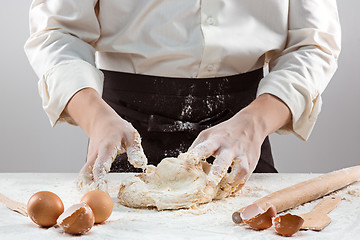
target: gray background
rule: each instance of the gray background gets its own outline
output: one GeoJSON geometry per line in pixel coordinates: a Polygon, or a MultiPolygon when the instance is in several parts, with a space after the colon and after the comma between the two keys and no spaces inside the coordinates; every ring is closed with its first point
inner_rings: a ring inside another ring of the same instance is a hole
{"type": "MultiPolygon", "coordinates": [[[[1,65],[0,98],[1,113],[0,124],[0,172],[78,172],[85,161],[87,144],[87,136],[80,128],[62,124],[52,128],[41,106],[41,102],[37,89],[37,79],[27,60],[23,50],[23,46],[29,34],[28,25],[28,11],[30,4],[30,0],[18,0],[14,1],[2,1],[0,11],[0,27],[1,31],[0,58],[1,65]]],[[[339,62],[339,68],[324,94],[322,112],[309,140],[305,143],[293,135],[281,136],[274,133],[271,137],[276,166],[280,172],[316,172],[321,173],[359,164],[360,148],[359,142],[360,128],[360,103],[359,99],[360,81],[357,73],[359,69],[360,43],[360,33],[357,25],[360,21],[360,16],[358,12],[360,4],[358,0],[338,1],[339,12],[343,31],[342,50],[339,62]]]]}

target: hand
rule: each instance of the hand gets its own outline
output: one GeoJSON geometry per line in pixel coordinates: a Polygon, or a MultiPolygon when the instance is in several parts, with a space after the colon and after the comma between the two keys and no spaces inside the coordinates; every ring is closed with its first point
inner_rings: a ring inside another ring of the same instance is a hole
{"type": "Polygon", "coordinates": [[[188,151],[192,156],[196,156],[195,161],[199,161],[212,156],[216,157],[208,175],[208,185],[215,187],[222,181],[230,185],[231,189],[240,188],[246,182],[255,168],[259,159],[261,146],[266,135],[260,131],[258,124],[255,118],[245,110],[239,112],[237,115],[230,119],[213,127],[201,132],[188,151]],[[231,167],[231,173],[226,177],[229,167],[231,167]]]}
{"type": "Polygon", "coordinates": [[[116,116],[102,116],[100,121],[96,125],[90,136],[90,138],[87,159],[86,163],[81,170],[79,176],[78,185],[82,188],[99,189],[107,191],[107,186],[106,175],[110,170],[111,165],[118,154],[127,153],[128,161],[135,167],[144,169],[147,164],[147,160],[142,148],[140,135],[130,123],[120,118],[116,113],[116,116]]]}
{"type": "Polygon", "coordinates": [[[86,164],[82,168],[79,175],[78,184],[80,188],[95,189],[99,189],[107,191],[107,186],[106,175],[109,171],[112,163],[118,154],[127,153],[129,162],[135,167],[145,169],[147,164],[147,160],[142,148],[140,135],[132,125],[120,117],[109,105],[104,102],[95,90],[91,89],[85,89],[80,91],[70,100],[68,105],[65,110],[64,114],[69,114],[79,126],[83,128],[90,138],[86,164]]]}
{"type": "Polygon", "coordinates": [[[290,111],[284,103],[273,95],[265,94],[260,96],[248,106],[239,112],[233,118],[201,132],[188,151],[190,158],[188,158],[189,164],[193,164],[203,159],[214,155],[215,159],[208,175],[207,185],[215,187],[221,182],[230,185],[232,190],[239,190],[246,182],[257,165],[260,156],[261,146],[266,136],[283,126],[289,123],[291,119],[290,111]],[[229,167],[231,167],[231,173],[227,174],[229,167]]]}

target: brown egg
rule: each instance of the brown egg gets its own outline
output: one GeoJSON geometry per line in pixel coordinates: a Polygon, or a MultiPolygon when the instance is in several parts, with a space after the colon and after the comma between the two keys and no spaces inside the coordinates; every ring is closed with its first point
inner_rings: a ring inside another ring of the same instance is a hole
{"type": "Polygon", "coordinates": [[[274,219],[274,223],[275,231],[279,234],[283,236],[290,236],[298,232],[302,225],[304,221],[300,216],[294,215],[288,213],[288,214],[278,216],[274,219]]]}
{"type": "Polygon", "coordinates": [[[73,205],[69,208],[62,214],[58,217],[57,224],[67,232],[67,233],[77,235],[83,234],[87,232],[93,227],[95,220],[94,215],[90,207],[84,202],[81,203],[73,205]]]}
{"type": "Polygon", "coordinates": [[[112,212],[113,208],[113,202],[111,198],[108,193],[105,192],[100,190],[94,190],[85,194],[81,199],[82,202],[86,202],[91,208],[93,211],[95,218],[95,223],[101,223],[107,220],[110,216],[112,212]]]}
{"type": "Polygon", "coordinates": [[[269,228],[272,226],[272,219],[276,214],[276,210],[274,206],[272,205],[268,205],[266,211],[261,208],[255,203],[254,203],[245,208],[243,212],[241,213],[241,217],[244,222],[254,229],[259,230],[261,230],[269,228]]]}
{"type": "Polygon", "coordinates": [[[32,221],[40,226],[45,227],[50,227],[56,224],[57,218],[64,212],[64,207],[63,203],[59,197],[55,194],[51,192],[47,191],[40,191],[31,196],[27,204],[27,208],[28,214],[32,221]]]}

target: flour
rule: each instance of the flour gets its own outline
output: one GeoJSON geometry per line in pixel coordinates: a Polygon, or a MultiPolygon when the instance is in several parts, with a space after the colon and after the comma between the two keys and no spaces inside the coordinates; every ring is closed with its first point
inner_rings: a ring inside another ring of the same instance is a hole
{"type": "Polygon", "coordinates": [[[167,157],[172,157],[180,155],[182,153],[186,152],[188,148],[184,143],[180,143],[178,147],[179,148],[177,148],[173,150],[165,150],[164,152],[164,156],[167,157]]]}
{"type": "Polygon", "coordinates": [[[217,95],[213,96],[207,96],[205,100],[205,105],[207,109],[207,113],[210,114],[211,114],[215,111],[219,109],[223,110],[224,106],[225,96],[223,95],[217,95]]]}
{"type": "Polygon", "coordinates": [[[177,131],[193,130],[194,128],[194,124],[189,122],[177,121],[175,123],[175,127],[177,131]]]}
{"type": "MultiPolygon", "coordinates": [[[[119,204],[117,197],[119,186],[125,182],[127,178],[134,175],[129,173],[110,173],[108,177],[109,193],[114,202],[114,210],[109,219],[103,224],[95,225],[88,234],[76,237],[76,239],[89,239],[98,240],[119,238],[124,239],[140,239],[144,240],[159,239],[183,240],[188,239],[202,240],[223,239],[257,239],[284,240],[284,237],[278,236],[272,228],[262,231],[254,231],[242,225],[235,225],[230,218],[233,212],[272,192],[308,179],[318,176],[318,174],[253,174],[241,191],[234,196],[200,205],[187,209],[182,209],[174,211],[159,211],[152,209],[139,209],[129,208],[119,204]]],[[[63,200],[65,209],[81,200],[82,193],[78,191],[75,183],[78,173],[0,173],[0,187],[3,194],[14,200],[26,203],[32,194],[38,191],[47,190],[55,193],[63,200]]],[[[337,208],[328,214],[333,221],[322,232],[309,231],[300,231],[291,239],[326,239],[330,240],[349,239],[357,239],[360,231],[360,198],[351,194],[360,191],[360,181],[346,188],[338,191],[337,194],[348,199],[347,201],[341,201],[337,208]]],[[[60,228],[52,227],[47,229],[39,228],[29,219],[8,209],[0,203],[0,231],[0,240],[21,239],[37,239],[41,240],[54,239],[68,239],[72,237],[65,234],[60,228]]],[[[288,211],[294,214],[301,214],[312,210],[319,200],[317,200],[288,211]]]]}
{"type": "Polygon", "coordinates": [[[195,97],[189,94],[189,95],[185,97],[184,105],[183,105],[182,109],[181,116],[184,116],[191,117],[192,113],[193,110],[192,105],[195,99],[195,97]]]}
{"type": "Polygon", "coordinates": [[[357,190],[348,190],[347,193],[348,194],[352,196],[359,197],[360,197],[360,192],[357,188],[357,190]]]}

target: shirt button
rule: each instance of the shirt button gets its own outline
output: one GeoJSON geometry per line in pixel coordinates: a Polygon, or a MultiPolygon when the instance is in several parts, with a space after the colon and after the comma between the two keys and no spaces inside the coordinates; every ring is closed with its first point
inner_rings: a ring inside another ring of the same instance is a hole
{"type": "Polygon", "coordinates": [[[215,23],[215,19],[213,17],[209,17],[207,20],[207,24],[212,25],[216,24],[215,23]]]}
{"type": "Polygon", "coordinates": [[[209,72],[214,70],[214,66],[215,65],[211,64],[207,66],[207,69],[209,72]]]}

